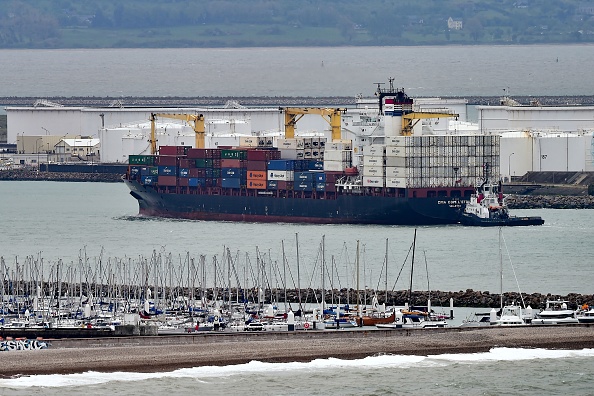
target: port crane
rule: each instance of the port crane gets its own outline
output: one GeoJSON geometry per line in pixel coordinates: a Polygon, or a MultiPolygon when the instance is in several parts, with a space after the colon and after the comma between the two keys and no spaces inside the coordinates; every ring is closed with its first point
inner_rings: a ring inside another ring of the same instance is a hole
{"type": "Polygon", "coordinates": [[[412,135],[414,126],[422,119],[428,119],[452,117],[458,120],[459,114],[451,112],[441,111],[437,110],[435,111],[431,111],[413,112],[406,114],[402,114],[402,124],[401,135],[406,136],[412,135]]]}
{"type": "Polygon", "coordinates": [[[341,115],[347,111],[343,108],[307,108],[309,107],[297,108],[290,107],[284,108],[280,107],[279,110],[283,111],[285,115],[285,138],[294,138],[295,134],[295,125],[305,114],[315,114],[320,115],[330,124],[332,135],[332,140],[341,139],[341,115]]]}
{"type": "Polygon", "coordinates": [[[151,113],[149,120],[151,121],[151,135],[150,139],[151,147],[151,154],[157,154],[157,141],[155,131],[155,123],[158,117],[182,120],[188,122],[192,122],[195,135],[195,148],[205,148],[205,128],[204,115],[200,114],[196,115],[192,114],[158,113],[151,113]]]}

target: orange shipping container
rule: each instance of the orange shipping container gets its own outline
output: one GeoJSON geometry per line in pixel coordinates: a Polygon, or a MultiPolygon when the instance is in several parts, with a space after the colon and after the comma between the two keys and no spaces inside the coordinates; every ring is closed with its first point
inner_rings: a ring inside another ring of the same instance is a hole
{"type": "Polygon", "coordinates": [[[267,179],[267,173],[266,171],[252,170],[248,170],[247,173],[247,179],[258,180],[262,180],[266,181],[267,179]]]}
{"type": "Polygon", "coordinates": [[[249,189],[265,189],[267,188],[267,184],[265,180],[258,180],[248,179],[247,182],[247,186],[245,186],[249,189]]]}

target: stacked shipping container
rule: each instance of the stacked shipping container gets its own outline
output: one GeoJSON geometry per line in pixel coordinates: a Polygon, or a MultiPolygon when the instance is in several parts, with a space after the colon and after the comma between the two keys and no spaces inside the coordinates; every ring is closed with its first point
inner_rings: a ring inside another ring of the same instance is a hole
{"type": "Polygon", "coordinates": [[[387,137],[384,145],[371,145],[363,148],[363,185],[368,187],[413,188],[425,188],[467,186],[473,186],[484,177],[485,164],[489,164],[491,174],[497,178],[500,172],[499,147],[499,136],[401,136],[387,137]]]}

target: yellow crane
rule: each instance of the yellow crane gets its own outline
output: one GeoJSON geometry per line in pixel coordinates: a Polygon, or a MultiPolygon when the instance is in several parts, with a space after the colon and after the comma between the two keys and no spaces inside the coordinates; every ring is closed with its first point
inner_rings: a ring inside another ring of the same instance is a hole
{"type": "Polygon", "coordinates": [[[408,136],[412,135],[413,129],[420,119],[444,118],[451,117],[458,119],[459,115],[455,113],[438,111],[434,112],[428,111],[422,112],[413,112],[406,114],[402,115],[402,128],[401,135],[408,136]]]}
{"type": "Polygon", "coordinates": [[[281,108],[279,110],[284,111],[285,117],[285,138],[294,138],[295,134],[295,125],[305,114],[314,114],[321,115],[330,125],[332,133],[332,140],[341,139],[341,115],[347,110],[339,108],[334,109],[330,108],[281,108]]]}
{"type": "Polygon", "coordinates": [[[188,122],[192,122],[195,135],[195,148],[205,148],[205,127],[204,116],[201,114],[197,115],[191,114],[160,113],[151,113],[149,120],[151,121],[151,136],[150,140],[151,144],[151,152],[153,155],[157,153],[157,141],[155,133],[155,123],[158,117],[176,119],[188,122]]]}

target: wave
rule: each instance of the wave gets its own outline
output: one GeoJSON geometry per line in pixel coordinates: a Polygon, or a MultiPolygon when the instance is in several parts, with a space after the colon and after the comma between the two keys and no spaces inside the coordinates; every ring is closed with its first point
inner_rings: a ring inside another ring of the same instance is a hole
{"type": "Polygon", "coordinates": [[[368,357],[361,359],[345,360],[333,358],[317,359],[310,362],[272,363],[254,361],[244,364],[225,366],[207,366],[178,369],[170,372],[156,373],[121,372],[113,373],[89,372],[74,374],[59,374],[26,376],[8,379],[0,379],[0,388],[67,387],[97,385],[112,382],[131,382],[165,378],[184,378],[203,379],[261,373],[307,371],[332,370],[338,369],[347,370],[351,368],[359,370],[382,368],[442,367],[457,363],[476,364],[500,361],[513,361],[547,359],[594,358],[594,349],[570,350],[529,349],[511,348],[492,348],[489,352],[462,354],[448,354],[421,356],[407,355],[381,355],[368,357]]]}

